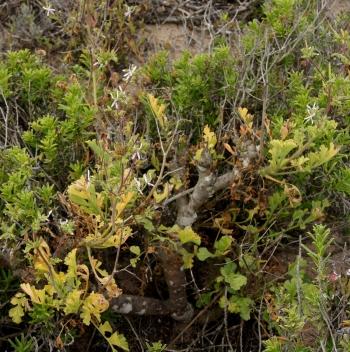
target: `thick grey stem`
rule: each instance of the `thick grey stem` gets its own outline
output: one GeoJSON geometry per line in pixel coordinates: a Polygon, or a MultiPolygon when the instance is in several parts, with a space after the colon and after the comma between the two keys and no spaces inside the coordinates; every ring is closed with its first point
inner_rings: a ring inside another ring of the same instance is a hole
{"type": "Polygon", "coordinates": [[[151,315],[170,315],[172,312],[171,307],[168,302],[157,299],[145,297],[130,295],[123,294],[117,298],[113,298],[110,304],[111,309],[115,312],[121,314],[151,315]]]}
{"type": "Polygon", "coordinates": [[[251,163],[258,155],[258,151],[255,144],[250,141],[246,141],[244,150],[239,157],[238,161],[241,166],[240,168],[236,167],[232,170],[218,177],[215,174],[212,170],[212,161],[208,150],[205,150],[202,154],[201,159],[197,168],[198,170],[198,180],[187,203],[184,202],[178,207],[177,224],[182,227],[190,226],[197,220],[197,210],[205,204],[211,196],[212,196],[217,192],[230,186],[234,180],[242,175],[242,170],[247,169],[251,163]]]}
{"type": "Polygon", "coordinates": [[[182,268],[183,263],[182,258],[175,250],[171,248],[161,247],[158,252],[159,259],[161,260],[165,278],[168,287],[169,293],[169,303],[171,307],[172,311],[171,315],[175,320],[182,321],[187,321],[191,319],[193,314],[192,306],[188,303],[186,289],[186,283],[187,285],[186,276],[183,267],[182,268]]]}

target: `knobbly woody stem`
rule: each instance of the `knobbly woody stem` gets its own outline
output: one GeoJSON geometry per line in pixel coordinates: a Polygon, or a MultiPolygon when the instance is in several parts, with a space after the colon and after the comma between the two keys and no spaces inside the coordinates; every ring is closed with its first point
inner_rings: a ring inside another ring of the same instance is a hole
{"type": "MultiPolygon", "coordinates": [[[[187,298],[186,290],[187,282],[183,266],[182,256],[172,247],[159,246],[157,254],[163,269],[165,279],[169,292],[169,298],[165,301],[158,299],[144,297],[140,296],[122,295],[112,300],[111,305],[112,310],[118,313],[125,314],[150,315],[170,315],[175,321],[189,322],[193,315],[193,309],[187,298]]],[[[176,199],[177,209],[177,215],[176,224],[181,227],[192,226],[198,217],[197,211],[216,193],[227,188],[237,179],[242,177],[244,172],[258,156],[258,148],[252,141],[248,140],[242,145],[242,151],[236,161],[236,166],[227,172],[219,176],[216,175],[213,166],[213,161],[208,149],[204,149],[197,166],[198,178],[197,182],[193,189],[189,194],[185,191],[183,196],[176,199]]]]}

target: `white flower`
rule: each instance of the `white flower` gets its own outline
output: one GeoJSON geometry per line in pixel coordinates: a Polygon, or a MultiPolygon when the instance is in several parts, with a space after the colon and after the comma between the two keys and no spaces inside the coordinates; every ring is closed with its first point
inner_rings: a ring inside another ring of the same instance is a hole
{"type": "Polygon", "coordinates": [[[137,68],[137,66],[133,64],[131,65],[130,65],[128,69],[124,69],[122,70],[123,74],[123,80],[125,81],[129,81],[131,79],[137,68]]]}
{"type": "Polygon", "coordinates": [[[348,270],[347,268],[346,275],[349,276],[350,276],[350,267],[348,270]]]}
{"type": "Polygon", "coordinates": [[[50,3],[48,3],[47,6],[43,6],[42,8],[45,12],[46,10],[46,15],[49,16],[53,14],[55,14],[53,13],[57,10],[53,8],[52,8],[50,3]]]}
{"type": "Polygon", "coordinates": [[[125,17],[130,18],[131,14],[134,12],[135,8],[135,6],[130,6],[126,5],[126,12],[124,14],[125,17]]]}
{"type": "Polygon", "coordinates": [[[126,94],[124,90],[123,90],[120,85],[117,90],[114,90],[114,91],[110,93],[112,100],[111,108],[119,109],[119,102],[124,101],[126,98],[126,94]]]}
{"type": "Polygon", "coordinates": [[[316,116],[319,110],[319,106],[315,103],[311,106],[309,105],[308,104],[306,108],[307,110],[307,114],[308,114],[304,119],[305,122],[313,124],[314,123],[314,119],[316,116]]]}
{"type": "Polygon", "coordinates": [[[152,180],[151,176],[149,179],[146,173],[145,175],[144,173],[143,178],[147,185],[152,186],[153,188],[154,184],[151,183],[151,178],[152,180]]]}
{"type": "Polygon", "coordinates": [[[143,195],[143,193],[141,189],[141,183],[135,176],[134,179],[136,186],[137,189],[140,194],[143,195]]]}

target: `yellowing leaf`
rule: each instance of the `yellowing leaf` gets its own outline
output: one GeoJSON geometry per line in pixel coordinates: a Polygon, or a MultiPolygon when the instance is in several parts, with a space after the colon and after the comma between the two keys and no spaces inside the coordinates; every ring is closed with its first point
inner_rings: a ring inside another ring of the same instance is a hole
{"type": "Polygon", "coordinates": [[[183,244],[190,242],[200,245],[201,239],[199,235],[193,231],[193,229],[189,226],[188,226],[183,229],[179,229],[177,233],[180,240],[183,244]]]}
{"type": "Polygon", "coordinates": [[[34,250],[34,254],[32,257],[34,265],[34,268],[38,271],[42,273],[48,273],[50,268],[49,269],[50,265],[49,263],[51,255],[49,246],[48,245],[42,238],[40,241],[39,247],[34,250]]]}
{"type": "Polygon", "coordinates": [[[248,114],[248,109],[246,108],[239,107],[238,110],[240,117],[244,120],[245,120],[248,114]]]}
{"type": "Polygon", "coordinates": [[[201,149],[197,149],[195,154],[194,159],[196,161],[200,161],[201,159],[202,154],[203,150],[203,148],[199,148],[201,149]]]}
{"type": "Polygon", "coordinates": [[[270,140],[269,152],[271,156],[270,165],[266,169],[267,173],[272,173],[280,171],[284,167],[289,163],[289,159],[287,157],[289,153],[293,150],[298,147],[297,143],[292,139],[284,140],[275,140],[270,140]]]}
{"type": "Polygon", "coordinates": [[[179,177],[175,176],[174,176],[170,179],[170,183],[175,186],[174,187],[175,190],[179,190],[182,186],[183,185],[181,179],[179,177]]]}
{"type": "Polygon", "coordinates": [[[108,309],[109,305],[108,301],[105,298],[102,294],[100,294],[92,292],[83,302],[82,311],[80,315],[83,320],[84,325],[90,325],[91,320],[92,316],[99,322],[101,318],[101,313],[102,313],[108,309]]]}
{"type": "Polygon", "coordinates": [[[163,128],[164,128],[167,123],[167,119],[164,112],[165,112],[166,106],[166,105],[160,102],[159,99],[155,98],[152,94],[147,94],[150,106],[162,129],[163,128]]]}
{"type": "Polygon", "coordinates": [[[101,268],[102,262],[98,260],[93,257],[92,257],[90,261],[90,263],[96,272],[97,272],[104,277],[108,276],[108,272],[105,270],[101,268]]]}
{"type": "Polygon", "coordinates": [[[121,199],[116,206],[117,216],[120,216],[122,212],[123,212],[125,208],[132,199],[134,195],[134,193],[132,192],[128,192],[127,194],[123,194],[121,197],[121,199]]]}
{"type": "Polygon", "coordinates": [[[64,261],[64,263],[68,266],[67,275],[66,273],[67,278],[72,279],[73,279],[77,276],[77,272],[76,253],[77,249],[76,248],[69,252],[64,261]]]}
{"type": "Polygon", "coordinates": [[[22,319],[23,316],[25,315],[24,310],[20,305],[16,305],[16,306],[10,309],[9,311],[9,315],[13,322],[17,324],[21,323],[22,319]]]}
{"type": "MultiPolygon", "coordinates": [[[[109,232],[102,234],[98,232],[94,234],[89,234],[85,239],[85,245],[91,248],[97,248],[102,249],[111,247],[115,247],[117,248],[121,246],[131,235],[132,231],[130,227],[126,226],[124,227],[116,229],[116,233],[113,235],[109,232]]],[[[108,231],[111,231],[110,227],[108,231]]]]}
{"type": "Polygon", "coordinates": [[[330,143],[328,149],[325,145],[321,145],[319,151],[310,153],[307,155],[309,159],[308,165],[310,168],[314,168],[319,166],[327,162],[333,158],[339,151],[339,149],[335,147],[333,143],[330,143]]]}
{"type": "Polygon", "coordinates": [[[193,267],[193,263],[194,253],[189,253],[191,252],[186,251],[186,249],[182,248],[180,249],[180,253],[182,256],[183,262],[183,266],[182,264],[183,269],[190,269],[193,267]]]}
{"type": "Polygon", "coordinates": [[[120,348],[121,348],[126,351],[129,351],[129,349],[127,341],[124,335],[120,334],[119,334],[116,332],[115,331],[109,339],[108,337],[108,341],[112,346],[116,346],[120,348]]]}
{"type": "Polygon", "coordinates": [[[44,289],[40,290],[36,289],[33,285],[32,287],[29,283],[22,283],[20,286],[23,291],[29,296],[30,296],[32,302],[38,304],[43,304],[45,301],[45,291],[44,289]]]}
{"type": "Polygon", "coordinates": [[[80,306],[82,302],[80,298],[82,293],[83,293],[83,290],[79,290],[75,289],[67,294],[65,302],[64,313],[67,314],[76,314],[79,310],[80,306]]]}
{"type": "Polygon", "coordinates": [[[118,347],[126,351],[129,351],[129,349],[127,341],[123,335],[116,332],[113,333],[113,330],[108,320],[101,325],[97,327],[99,331],[104,337],[107,340],[111,347],[113,352],[117,352],[116,348],[114,347],[118,347]],[[112,336],[108,337],[107,337],[106,333],[107,333],[112,336]]]}
{"type": "Polygon", "coordinates": [[[19,292],[11,299],[11,304],[16,306],[9,310],[9,315],[11,318],[13,322],[18,324],[22,322],[22,317],[25,315],[24,308],[28,307],[28,300],[23,293],[19,292]]]}
{"type": "Polygon", "coordinates": [[[303,169],[303,167],[308,161],[310,159],[304,156],[302,156],[296,159],[292,160],[291,161],[291,165],[295,167],[298,171],[302,171],[303,169]]]}
{"type": "Polygon", "coordinates": [[[207,124],[204,128],[203,133],[203,137],[205,142],[207,143],[208,149],[213,149],[215,146],[217,142],[217,139],[215,133],[211,131],[207,124]]]}
{"type": "Polygon", "coordinates": [[[156,190],[153,194],[153,196],[156,202],[159,203],[161,202],[169,196],[171,189],[172,191],[173,186],[168,183],[165,183],[163,191],[164,192],[158,193],[156,190]]]}
{"type": "Polygon", "coordinates": [[[98,325],[98,329],[103,336],[107,335],[105,334],[106,332],[111,333],[113,332],[113,330],[109,322],[107,321],[104,322],[104,323],[99,326],[98,325]]]}
{"type": "Polygon", "coordinates": [[[88,267],[84,264],[79,264],[77,267],[77,275],[82,277],[86,282],[89,280],[89,271],[88,267]]]}
{"type": "Polygon", "coordinates": [[[83,210],[89,214],[93,214],[98,215],[102,213],[103,197],[100,193],[96,192],[93,184],[86,180],[84,174],[80,179],[71,184],[68,188],[67,192],[70,200],[74,203],[80,206],[83,210]]]}
{"type": "Polygon", "coordinates": [[[247,108],[243,108],[239,107],[238,110],[240,116],[245,123],[249,128],[251,128],[253,124],[253,115],[249,114],[247,108]]]}
{"type": "Polygon", "coordinates": [[[195,245],[200,245],[201,239],[199,235],[195,232],[192,230],[191,226],[187,226],[184,228],[179,227],[181,226],[175,225],[169,228],[165,227],[164,228],[165,232],[171,236],[174,237],[174,236],[178,238],[184,244],[190,242],[197,244],[195,245]]]}

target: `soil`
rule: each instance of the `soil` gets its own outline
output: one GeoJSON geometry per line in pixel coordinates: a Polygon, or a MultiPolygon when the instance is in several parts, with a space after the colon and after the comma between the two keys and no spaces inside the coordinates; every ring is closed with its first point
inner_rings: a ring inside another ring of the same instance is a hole
{"type": "Polygon", "coordinates": [[[205,29],[200,29],[196,28],[190,29],[183,25],[175,24],[168,24],[151,24],[145,25],[144,32],[144,36],[146,37],[149,50],[148,55],[149,55],[160,50],[168,50],[170,60],[175,60],[179,58],[182,53],[186,50],[194,54],[197,53],[207,52],[211,46],[212,42],[210,35],[205,29]]]}

